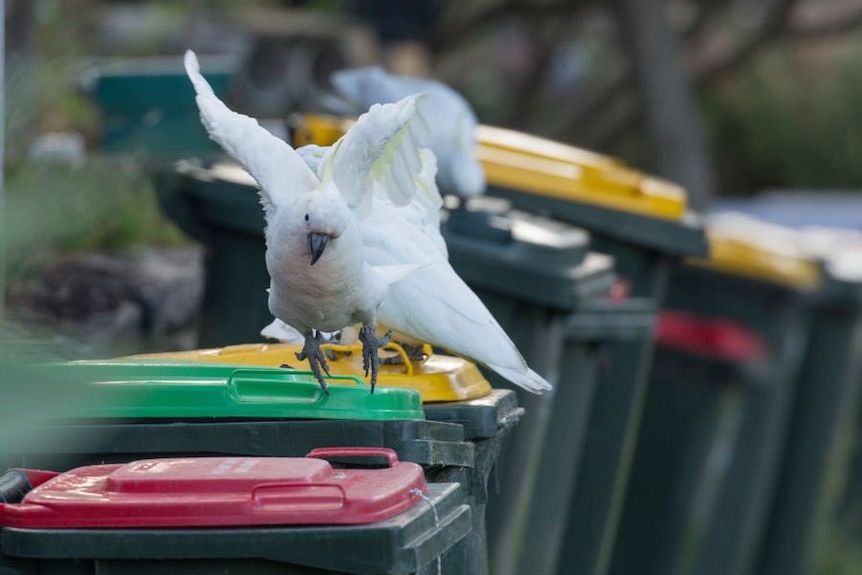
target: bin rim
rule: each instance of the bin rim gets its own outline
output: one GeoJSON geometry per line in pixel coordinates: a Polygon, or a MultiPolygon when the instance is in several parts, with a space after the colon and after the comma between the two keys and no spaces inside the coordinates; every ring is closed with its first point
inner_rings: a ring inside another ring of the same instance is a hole
{"type": "Polygon", "coordinates": [[[742,276],[803,290],[817,289],[824,283],[823,264],[801,245],[801,238],[794,230],[771,224],[741,214],[733,213],[712,217],[707,222],[706,233],[710,248],[709,258],[691,258],[686,261],[693,265],[735,275],[742,276]]]}

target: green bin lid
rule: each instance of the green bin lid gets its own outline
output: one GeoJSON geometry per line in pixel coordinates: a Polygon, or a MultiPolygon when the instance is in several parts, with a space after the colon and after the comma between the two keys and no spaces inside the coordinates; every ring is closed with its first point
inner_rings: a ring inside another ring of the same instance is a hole
{"type": "Polygon", "coordinates": [[[373,394],[360,378],[351,376],[328,377],[330,395],[325,395],[311,373],[279,368],[251,368],[237,365],[195,362],[167,362],[106,360],[47,363],[35,369],[60,376],[66,384],[82,387],[95,402],[75,405],[65,412],[71,418],[111,419],[146,418],[193,419],[200,418],[257,418],[382,420],[387,419],[424,419],[420,395],[415,390],[399,388],[377,388],[373,394]]]}
{"type": "MultiPolygon", "coordinates": [[[[165,110],[196,109],[194,102],[194,91],[183,68],[182,59],[178,57],[142,57],[138,58],[106,58],[97,60],[82,72],[80,81],[86,91],[90,92],[102,110],[110,113],[146,110],[155,106],[165,110]]],[[[204,74],[218,96],[227,92],[230,79],[237,66],[236,58],[229,56],[206,56],[204,60],[204,74]]]]}
{"type": "Polygon", "coordinates": [[[510,203],[497,198],[479,197],[471,199],[465,206],[449,211],[440,229],[448,245],[450,262],[460,276],[471,286],[503,293],[531,303],[566,310],[576,309],[580,300],[607,295],[614,282],[613,258],[590,252],[590,234],[584,230],[555,220],[511,209],[510,203]]]}

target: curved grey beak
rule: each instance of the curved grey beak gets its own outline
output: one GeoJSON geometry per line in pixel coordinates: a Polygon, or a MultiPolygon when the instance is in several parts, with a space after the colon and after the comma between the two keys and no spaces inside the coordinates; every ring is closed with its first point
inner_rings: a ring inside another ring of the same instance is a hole
{"type": "Polygon", "coordinates": [[[314,265],[322,255],[330,238],[328,235],[317,232],[310,232],[307,236],[308,248],[310,256],[310,265],[314,265]]]}

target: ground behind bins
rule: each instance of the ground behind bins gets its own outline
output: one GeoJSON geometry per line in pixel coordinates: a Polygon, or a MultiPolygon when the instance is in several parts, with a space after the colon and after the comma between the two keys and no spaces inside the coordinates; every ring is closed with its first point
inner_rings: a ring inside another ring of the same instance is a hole
{"type": "Polygon", "coordinates": [[[144,249],[123,253],[95,252],[50,256],[37,263],[26,277],[10,279],[7,291],[6,320],[6,340],[14,340],[16,353],[26,350],[27,354],[37,356],[42,353],[73,359],[111,357],[123,354],[196,348],[196,327],[203,289],[203,251],[192,245],[174,248],[144,249]]]}

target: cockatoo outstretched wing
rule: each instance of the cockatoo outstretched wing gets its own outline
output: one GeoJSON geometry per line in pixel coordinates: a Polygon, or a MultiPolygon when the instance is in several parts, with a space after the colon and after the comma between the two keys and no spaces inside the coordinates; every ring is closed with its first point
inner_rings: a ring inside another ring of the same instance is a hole
{"type": "Polygon", "coordinates": [[[319,180],[292,147],[260,126],[255,119],[232,111],[215,95],[211,87],[201,74],[197,57],[193,51],[187,50],[184,59],[185,69],[194,87],[202,122],[211,138],[219,144],[254,177],[261,189],[261,200],[268,220],[278,207],[290,203],[299,191],[307,191],[319,185],[319,180]]]}

